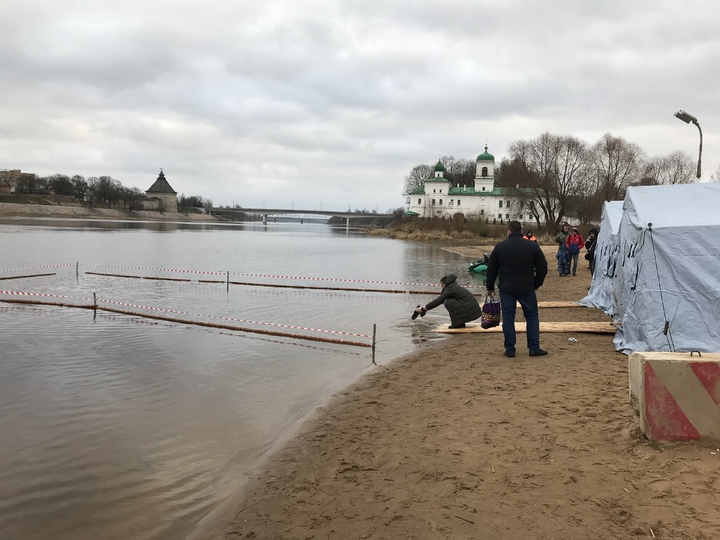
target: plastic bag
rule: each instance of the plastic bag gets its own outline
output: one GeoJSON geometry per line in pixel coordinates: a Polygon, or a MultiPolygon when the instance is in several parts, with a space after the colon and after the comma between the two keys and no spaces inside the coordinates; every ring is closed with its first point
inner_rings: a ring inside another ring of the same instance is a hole
{"type": "Polygon", "coordinates": [[[481,328],[486,329],[491,328],[499,325],[501,320],[501,305],[499,300],[494,296],[487,295],[485,301],[482,307],[481,324],[481,328]]]}

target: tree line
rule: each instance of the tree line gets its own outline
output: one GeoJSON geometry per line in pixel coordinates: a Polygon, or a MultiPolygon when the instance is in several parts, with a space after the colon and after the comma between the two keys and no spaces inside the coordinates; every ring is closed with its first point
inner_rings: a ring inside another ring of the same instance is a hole
{"type": "MultiPolygon", "coordinates": [[[[538,231],[542,220],[555,230],[570,217],[586,224],[600,219],[603,201],[623,200],[627,187],[633,185],[659,185],[691,183],[695,181],[696,164],[692,157],[679,150],[664,156],[650,157],[636,144],[607,133],[592,145],[574,136],[546,133],[534,139],[519,140],[509,144],[508,153],[494,169],[495,185],[506,189],[519,203],[513,210],[518,214],[530,214],[536,219],[538,231]]],[[[444,156],[440,159],[447,171],[445,177],[454,186],[474,187],[476,161],[457,159],[452,156],[444,156]]],[[[406,196],[434,176],[434,167],[429,165],[416,165],[406,177],[404,191],[406,196]]]]}
{"type": "MultiPolygon", "coordinates": [[[[136,210],[142,208],[141,201],[147,198],[145,192],[136,187],[126,187],[119,181],[110,176],[86,177],[79,175],[70,176],[61,174],[55,174],[44,177],[30,174],[21,176],[16,182],[16,194],[35,194],[51,191],[57,195],[71,196],[81,201],[111,208],[122,208],[126,210],[136,210]]],[[[212,201],[200,196],[186,196],[182,193],[178,198],[178,207],[203,207],[208,208],[213,206],[212,201]]]]}

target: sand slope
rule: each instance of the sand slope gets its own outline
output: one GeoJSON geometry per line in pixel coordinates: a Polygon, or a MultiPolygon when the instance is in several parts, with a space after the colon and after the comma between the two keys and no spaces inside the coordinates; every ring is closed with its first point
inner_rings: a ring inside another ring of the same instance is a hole
{"type": "MultiPolygon", "coordinates": [[[[542,346],[551,351],[547,357],[530,358],[524,345],[525,334],[518,334],[518,356],[512,360],[502,357],[502,334],[476,333],[450,336],[369,375],[326,405],[292,442],[272,458],[268,466],[214,523],[205,523],[198,538],[327,539],[591,539],[644,538],[715,539],[720,531],[720,453],[714,444],[652,445],[639,435],[628,400],[627,357],[613,351],[611,335],[556,333],[541,335],[542,346]]],[[[558,278],[552,258],[550,275],[539,295],[540,301],[579,300],[586,292],[590,277],[583,260],[578,277],[558,278]]],[[[542,321],[610,321],[595,309],[540,309],[542,321]]],[[[431,314],[407,325],[431,333],[438,325],[431,314]]]]}

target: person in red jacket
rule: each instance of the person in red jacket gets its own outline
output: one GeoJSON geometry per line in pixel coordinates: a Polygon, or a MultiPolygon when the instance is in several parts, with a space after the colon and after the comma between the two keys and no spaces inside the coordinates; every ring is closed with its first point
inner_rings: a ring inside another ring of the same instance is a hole
{"type": "Polygon", "coordinates": [[[584,240],[576,228],[572,228],[571,232],[566,241],[566,248],[570,257],[570,262],[572,269],[572,275],[575,276],[577,268],[580,250],[584,247],[584,240]]]}

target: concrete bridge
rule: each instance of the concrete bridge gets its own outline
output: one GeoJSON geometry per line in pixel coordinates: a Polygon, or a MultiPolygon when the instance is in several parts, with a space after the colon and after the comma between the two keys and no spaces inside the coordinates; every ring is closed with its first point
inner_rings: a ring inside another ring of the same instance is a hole
{"type": "Polygon", "coordinates": [[[261,215],[263,216],[263,224],[267,224],[267,216],[294,215],[337,217],[344,218],[346,223],[346,230],[349,229],[349,223],[350,219],[368,218],[384,218],[393,219],[397,216],[393,214],[365,213],[358,213],[346,211],[310,210],[283,209],[257,208],[217,208],[213,207],[206,210],[210,213],[239,213],[261,215]]]}

